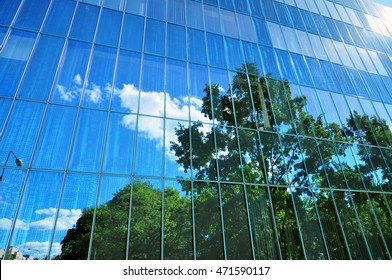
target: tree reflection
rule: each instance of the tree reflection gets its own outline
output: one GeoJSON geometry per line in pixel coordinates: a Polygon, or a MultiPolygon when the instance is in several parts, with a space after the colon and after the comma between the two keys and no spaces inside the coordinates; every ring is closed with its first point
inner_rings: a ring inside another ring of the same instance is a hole
{"type": "MultiPolygon", "coordinates": [[[[293,97],[288,81],[273,79],[270,75],[260,76],[255,63],[245,63],[233,78],[229,90],[222,92],[226,85],[207,84],[204,90],[203,104],[201,112],[213,122],[213,126],[194,121],[190,127],[179,124],[175,131],[177,141],[172,141],[170,148],[185,171],[192,170],[195,181],[220,178],[221,184],[195,182],[192,186],[189,182],[180,181],[184,195],[174,188],[167,188],[163,191],[155,189],[147,182],[137,182],[124,188],[114,195],[113,199],[97,208],[95,214],[98,218],[95,222],[91,257],[99,259],[124,259],[126,255],[126,240],[130,241],[128,259],[161,259],[161,239],[164,243],[164,257],[174,259],[223,259],[245,259],[254,257],[260,259],[309,259],[388,258],[391,237],[390,214],[385,198],[375,195],[371,199],[367,193],[353,193],[345,189],[372,190],[391,190],[390,169],[392,162],[391,142],[392,132],[385,121],[374,116],[360,115],[355,110],[343,125],[335,123],[326,123],[322,115],[315,117],[307,112],[307,99],[303,96],[293,97]],[[164,230],[162,231],[162,198],[168,207],[164,207],[164,230]],[[127,239],[129,213],[131,213],[129,235],[127,239]],[[382,149],[369,145],[382,145],[382,149]],[[191,244],[193,235],[195,246],[191,244]]],[[[86,258],[89,246],[94,209],[86,209],[74,228],[69,230],[62,242],[62,252],[58,259],[71,259],[86,258]]]]}

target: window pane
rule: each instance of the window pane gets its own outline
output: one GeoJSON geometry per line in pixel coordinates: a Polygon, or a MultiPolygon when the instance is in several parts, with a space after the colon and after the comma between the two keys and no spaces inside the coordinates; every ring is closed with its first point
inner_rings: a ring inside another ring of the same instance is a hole
{"type": "Polygon", "coordinates": [[[221,9],[222,32],[224,35],[236,38],[239,38],[238,30],[237,27],[236,20],[234,12],[229,11],[221,9]]]}
{"type": "Polygon", "coordinates": [[[99,7],[95,6],[87,5],[88,4],[79,3],[73,22],[70,34],[70,37],[90,42],[92,42],[94,35],[99,12],[99,7]]]}
{"type": "Polygon", "coordinates": [[[187,20],[187,26],[190,27],[200,29],[204,29],[203,21],[202,18],[203,18],[202,11],[202,4],[199,2],[194,1],[190,0],[186,0],[187,20]]]}
{"type": "Polygon", "coordinates": [[[33,166],[43,168],[64,170],[66,166],[66,162],[68,157],[74,124],[76,117],[76,108],[54,105],[50,105],[47,110],[43,127],[40,134],[40,138],[36,152],[33,166]]]}
{"type": "Polygon", "coordinates": [[[206,59],[206,50],[204,32],[193,29],[188,29],[188,59],[193,62],[204,64],[206,64],[207,60],[206,59]]]}
{"type": "Polygon", "coordinates": [[[5,96],[13,96],[16,90],[23,73],[23,70],[26,64],[34,44],[36,34],[12,29],[12,30],[8,39],[3,47],[0,51],[0,95],[5,96]],[[14,73],[11,75],[7,74],[9,73],[14,73]]]}
{"type": "Polygon", "coordinates": [[[143,36],[144,30],[144,18],[142,17],[132,15],[128,14],[125,14],[121,39],[121,48],[123,48],[131,50],[141,51],[142,47],[143,36]]]}
{"type": "Polygon", "coordinates": [[[147,11],[147,16],[155,19],[164,20],[166,19],[166,0],[148,0],[147,11]]]}
{"type": "Polygon", "coordinates": [[[171,24],[167,24],[167,51],[166,55],[169,57],[185,60],[186,58],[186,40],[185,27],[171,24]]]}
{"type": "Polygon", "coordinates": [[[77,41],[69,40],[64,52],[62,60],[60,63],[57,77],[53,91],[52,97],[52,101],[69,104],[78,105],[81,95],[88,62],[90,54],[91,43],[89,44],[77,41]]]}
{"type": "Polygon", "coordinates": [[[220,20],[219,11],[217,7],[212,6],[208,5],[204,5],[204,13],[205,19],[206,31],[212,32],[215,33],[221,33],[220,26],[220,20]]]}
{"type": "Polygon", "coordinates": [[[142,16],[145,14],[146,0],[126,0],[126,12],[142,16]]]}
{"type": "Polygon", "coordinates": [[[24,29],[36,31],[40,29],[41,25],[48,7],[50,3],[50,0],[41,0],[37,1],[32,0],[28,0],[23,2],[22,7],[19,12],[17,18],[15,22],[15,26],[24,29]]]}
{"type": "Polygon", "coordinates": [[[82,171],[99,171],[100,167],[102,147],[104,135],[107,113],[104,111],[98,111],[86,109],[81,109],[79,114],[78,125],[75,134],[71,157],[68,169],[82,171]]]}
{"type": "Polygon", "coordinates": [[[144,50],[149,53],[161,55],[163,56],[165,51],[165,23],[163,22],[158,21],[149,19],[147,19],[146,23],[145,44],[144,50]]]}
{"type": "Polygon", "coordinates": [[[73,16],[74,10],[76,5],[75,1],[71,0],[57,0],[53,1],[43,29],[43,32],[62,36],[66,36],[68,32],[69,26],[73,16]]]}
{"type": "Polygon", "coordinates": [[[209,56],[209,64],[212,66],[226,68],[225,52],[224,51],[223,37],[219,35],[216,35],[211,33],[207,33],[208,52],[209,56]]]}
{"type": "Polygon", "coordinates": [[[19,96],[25,98],[36,100],[47,100],[50,92],[62,50],[63,49],[64,39],[50,36],[42,35],[39,40],[28,67],[19,91],[19,96]],[[51,56],[47,56],[49,52],[51,56]]]}
{"type": "Polygon", "coordinates": [[[172,117],[178,119],[189,120],[189,101],[188,97],[187,76],[187,72],[186,63],[184,62],[168,59],[166,61],[166,117],[172,117]]]}
{"type": "Polygon", "coordinates": [[[170,22],[183,25],[185,24],[185,4],[184,0],[168,0],[168,22],[170,22]]]}
{"type": "MultiPolygon", "coordinates": [[[[13,233],[10,245],[17,248],[19,252],[30,257],[43,260],[47,258],[49,250],[49,243],[55,222],[56,218],[58,219],[58,223],[66,223],[70,217],[56,217],[57,213],[63,174],[61,173],[54,173],[31,171],[23,194],[23,197],[17,220],[18,220],[17,227],[13,233]]],[[[52,243],[52,251],[59,251],[61,245],[57,242],[52,243]]]]}
{"type": "Polygon", "coordinates": [[[117,11],[106,9],[102,9],[99,21],[96,39],[95,39],[97,43],[117,47],[118,42],[120,33],[120,29],[122,18],[122,13],[117,11]]]}
{"type": "Polygon", "coordinates": [[[0,2],[0,24],[9,25],[10,25],[15,15],[22,0],[4,0],[0,2]]]}

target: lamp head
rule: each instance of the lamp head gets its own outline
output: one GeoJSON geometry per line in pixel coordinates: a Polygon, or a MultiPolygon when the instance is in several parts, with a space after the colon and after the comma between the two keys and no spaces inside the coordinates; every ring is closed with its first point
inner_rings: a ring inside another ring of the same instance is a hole
{"type": "Polygon", "coordinates": [[[15,162],[18,167],[24,166],[23,165],[23,161],[21,159],[17,158],[16,158],[15,162]]]}

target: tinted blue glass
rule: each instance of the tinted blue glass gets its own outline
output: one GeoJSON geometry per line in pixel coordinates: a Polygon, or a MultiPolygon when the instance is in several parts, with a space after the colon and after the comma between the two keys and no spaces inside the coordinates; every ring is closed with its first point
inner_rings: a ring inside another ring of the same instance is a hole
{"type": "Polygon", "coordinates": [[[294,69],[295,67],[297,73],[299,85],[300,84],[308,86],[313,86],[313,83],[309,72],[305,61],[303,56],[301,55],[291,53],[291,56],[293,61],[294,69]]]}
{"type": "Polygon", "coordinates": [[[63,170],[65,169],[71,142],[75,119],[76,119],[77,108],[55,105],[50,105],[47,110],[44,123],[42,127],[38,144],[34,157],[33,166],[34,167],[49,169],[56,169],[63,170]]]}
{"type": "Polygon", "coordinates": [[[264,18],[264,13],[261,2],[260,1],[256,1],[250,0],[249,3],[249,8],[252,15],[257,17],[264,18]]]}
{"type": "Polygon", "coordinates": [[[392,77],[392,61],[388,56],[388,55],[382,53],[378,53],[378,55],[381,61],[389,76],[392,77]]]}
{"type": "Polygon", "coordinates": [[[206,31],[217,33],[221,33],[219,11],[217,7],[208,5],[204,5],[204,13],[205,21],[206,31]]]}
{"type": "Polygon", "coordinates": [[[356,27],[352,25],[348,25],[346,26],[349,32],[351,37],[353,40],[355,45],[359,47],[364,47],[364,45],[362,39],[359,34],[356,27]]]}
{"type": "Polygon", "coordinates": [[[66,36],[68,32],[69,26],[72,19],[76,3],[75,1],[71,0],[55,0],[52,4],[48,15],[44,25],[43,32],[62,36],[66,36]]]}
{"type": "Polygon", "coordinates": [[[216,35],[211,33],[207,33],[207,43],[208,47],[209,63],[211,66],[215,66],[225,68],[226,66],[225,54],[224,50],[223,37],[219,35],[216,35]]]}
{"type": "Polygon", "coordinates": [[[324,20],[324,17],[320,15],[312,14],[314,21],[315,25],[316,25],[320,35],[325,37],[330,38],[331,36],[329,32],[328,26],[324,20]]]}
{"type": "MultiPolygon", "coordinates": [[[[44,104],[32,102],[20,101],[16,101],[11,112],[10,118],[0,143],[0,162],[3,163],[5,162],[9,151],[11,150],[27,164],[29,163],[37,134],[44,110],[44,104]]],[[[14,160],[10,160],[8,164],[11,166],[15,166],[14,160]]]]}
{"type": "Polygon", "coordinates": [[[198,2],[187,0],[186,4],[187,16],[187,23],[188,27],[191,27],[199,29],[203,29],[203,23],[202,4],[198,2]]]}
{"type": "Polygon", "coordinates": [[[344,94],[349,94],[356,95],[354,88],[351,82],[350,78],[347,73],[344,66],[335,64],[333,64],[335,71],[336,74],[338,78],[342,80],[345,82],[340,83],[342,89],[344,94]]]}
{"type": "Polygon", "coordinates": [[[324,18],[324,19],[328,27],[330,35],[333,40],[342,41],[341,37],[340,36],[339,32],[335,25],[333,20],[331,18],[325,17],[324,18]]]}
{"type": "Polygon", "coordinates": [[[0,101],[0,131],[2,131],[4,123],[5,123],[7,115],[9,111],[11,105],[12,99],[7,99],[1,98],[0,101]]]}
{"type": "Polygon", "coordinates": [[[111,98],[113,77],[116,58],[117,49],[95,45],[92,58],[88,76],[83,95],[83,100],[82,105],[90,107],[106,109],[108,106],[111,98]]]}
{"type": "Polygon", "coordinates": [[[115,86],[112,99],[112,110],[115,110],[129,112],[137,112],[139,92],[140,66],[141,57],[140,53],[137,53],[121,50],[118,58],[117,65],[117,69],[115,82],[115,86]]]}
{"type": "Polygon", "coordinates": [[[330,62],[328,62],[320,60],[320,65],[323,70],[324,74],[325,72],[325,77],[327,81],[328,87],[329,85],[329,90],[337,92],[341,92],[340,86],[339,85],[339,81],[336,76],[332,65],[330,62]]]}
{"type": "Polygon", "coordinates": [[[275,22],[277,23],[278,21],[273,4],[273,1],[271,0],[264,0],[262,1],[265,15],[265,18],[269,21],[275,22]]]}
{"type": "Polygon", "coordinates": [[[102,9],[99,21],[97,34],[96,37],[96,43],[113,46],[117,46],[119,38],[120,33],[120,29],[122,18],[122,13],[120,12],[108,9],[102,9]]]}
{"type": "Polygon", "coordinates": [[[377,89],[381,97],[381,100],[385,102],[392,103],[392,95],[390,94],[390,90],[392,87],[392,79],[388,77],[371,74],[369,72],[369,75],[373,77],[374,83],[378,85],[377,89]]]}
{"type": "Polygon", "coordinates": [[[234,6],[232,0],[219,0],[220,7],[225,9],[234,10],[234,6]]]}
{"type": "Polygon", "coordinates": [[[43,35],[39,39],[35,50],[26,72],[19,92],[19,96],[25,98],[36,100],[46,100],[50,92],[64,43],[65,39],[43,35]],[[49,52],[51,56],[47,56],[49,52]]]}
{"type": "Polygon", "coordinates": [[[363,97],[369,97],[365,84],[364,84],[360,75],[358,71],[357,70],[348,68],[347,71],[350,76],[351,79],[355,88],[355,90],[358,96],[363,97]]]}
{"type": "Polygon", "coordinates": [[[257,39],[255,31],[252,24],[251,17],[246,15],[238,14],[237,13],[238,24],[241,35],[241,39],[244,40],[252,42],[257,42],[257,39]]]}
{"type": "Polygon", "coordinates": [[[280,78],[280,76],[276,61],[275,60],[274,52],[272,48],[264,47],[262,48],[260,48],[261,57],[263,65],[265,75],[269,74],[274,78],[280,78]]]}
{"type": "Polygon", "coordinates": [[[130,13],[143,16],[145,15],[145,12],[146,0],[126,0],[126,12],[129,13],[130,13]]]}
{"type": "Polygon", "coordinates": [[[0,45],[3,46],[3,43],[5,42],[3,42],[8,31],[8,28],[0,26],[0,45]]]}
{"type": "MultiPolygon", "coordinates": [[[[189,63],[189,88],[191,99],[190,101],[193,102],[192,98],[194,97],[201,101],[205,94],[204,90],[209,81],[208,76],[208,70],[206,66],[197,65],[195,64],[189,63]]],[[[196,104],[193,105],[197,105],[197,102],[196,104]]]]}
{"type": "Polygon", "coordinates": [[[143,60],[142,81],[142,86],[140,94],[140,98],[139,113],[143,114],[161,116],[165,115],[164,114],[164,59],[160,57],[145,55],[143,60]]]}
{"type": "Polygon", "coordinates": [[[121,11],[123,11],[124,5],[125,0],[104,0],[103,5],[103,7],[105,7],[121,11]]]}
{"type": "Polygon", "coordinates": [[[255,71],[251,70],[250,74],[259,75],[263,72],[262,70],[262,66],[260,57],[258,49],[258,46],[255,44],[247,42],[243,42],[243,46],[245,58],[245,61],[248,63],[255,63],[257,67],[258,68],[251,68],[255,71]]]}
{"type": "Polygon", "coordinates": [[[17,30],[13,29],[11,33],[6,42],[4,46],[0,51],[0,96],[12,96],[14,95],[25,66],[29,57],[31,51],[34,44],[36,34],[17,30]],[[10,72],[13,75],[9,75],[10,72]]]}
{"type": "Polygon", "coordinates": [[[37,31],[39,30],[42,24],[45,14],[51,0],[25,0],[22,5],[23,5],[21,9],[15,22],[15,26],[25,29],[37,31]]]}
{"type": "Polygon", "coordinates": [[[100,168],[101,156],[105,128],[107,115],[107,112],[87,109],[81,109],[78,118],[77,129],[75,133],[71,156],[68,168],[71,170],[84,171],[89,171],[98,172],[100,168]]]}
{"type": "Polygon", "coordinates": [[[216,6],[218,6],[218,0],[203,0],[204,3],[206,3],[216,6]]]}
{"type": "Polygon", "coordinates": [[[168,0],[168,13],[167,18],[168,22],[170,22],[183,25],[185,24],[185,0],[168,0]]]}
{"type": "Polygon", "coordinates": [[[312,15],[310,12],[300,9],[299,10],[299,11],[302,17],[303,21],[305,25],[306,31],[311,32],[309,33],[319,34],[317,28],[317,27],[313,20],[312,15]]]}
{"type": "Polygon", "coordinates": [[[142,47],[143,36],[144,30],[144,18],[142,17],[137,16],[128,14],[125,14],[123,26],[120,46],[123,48],[131,50],[141,51],[142,47]]]}
{"type": "Polygon", "coordinates": [[[4,0],[0,2],[0,24],[9,25],[10,25],[22,0],[4,0]]]}
{"type": "Polygon", "coordinates": [[[315,87],[318,88],[325,90],[328,90],[328,86],[324,77],[324,74],[319,64],[317,59],[308,57],[305,57],[305,59],[307,63],[314,82],[315,87]]]}
{"type": "Polygon", "coordinates": [[[294,70],[291,64],[291,60],[288,52],[280,50],[275,50],[276,54],[279,64],[281,72],[281,75],[283,79],[287,80],[292,83],[297,83],[297,81],[294,70]]]}
{"type": "Polygon", "coordinates": [[[62,58],[55,83],[52,96],[52,101],[63,103],[79,104],[79,102],[82,90],[87,67],[88,60],[90,55],[91,44],[81,42],[77,41],[69,40],[62,58]]]}
{"type": "Polygon", "coordinates": [[[187,77],[187,70],[185,62],[175,60],[167,59],[166,64],[166,117],[171,117],[179,119],[183,119],[188,120],[189,118],[188,96],[187,77]]]}
{"type": "Polygon", "coordinates": [[[306,31],[305,25],[302,19],[302,17],[299,10],[295,7],[287,5],[287,8],[290,15],[292,19],[293,25],[295,28],[304,31],[306,31]]]}
{"type": "Polygon", "coordinates": [[[239,40],[234,39],[226,37],[225,38],[225,43],[227,58],[228,63],[228,67],[233,70],[237,70],[237,68],[242,68],[244,61],[242,53],[241,44],[239,40]]]}
{"type": "Polygon", "coordinates": [[[272,46],[271,40],[269,36],[270,36],[268,30],[266,26],[265,21],[254,18],[253,20],[257,37],[258,39],[258,43],[267,46],[272,46]]]}
{"type": "Polygon", "coordinates": [[[286,5],[279,2],[274,2],[274,4],[276,11],[280,24],[281,24],[292,27],[293,25],[292,20],[288,11],[286,7],[287,7],[286,5]]]}
{"type": "Polygon", "coordinates": [[[147,11],[147,16],[155,19],[164,20],[166,19],[166,0],[148,0],[147,11]]]}
{"type": "Polygon", "coordinates": [[[346,27],[346,24],[342,22],[338,21],[335,21],[335,23],[344,42],[348,44],[354,44],[354,43],[346,27]]]}
{"type": "Polygon", "coordinates": [[[160,92],[164,91],[164,58],[149,55],[145,55],[143,60],[142,87],[142,91],[147,92],[151,91],[160,92]]]}
{"type": "Polygon", "coordinates": [[[192,29],[188,29],[188,59],[193,62],[197,62],[199,63],[206,64],[206,54],[205,41],[204,32],[192,29]]]}
{"type": "Polygon", "coordinates": [[[366,85],[369,90],[368,92],[369,94],[369,98],[372,98],[370,99],[381,101],[380,94],[382,89],[379,86],[372,77],[373,75],[367,72],[363,71],[358,71],[358,73],[360,73],[362,80],[366,85]]]}
{"type": "Polygon", "coordinates": [[[184,60],[186,59],[186,34],[185,27],[171,24],[167,24],[167,51],[166,56],[184,60]]]}
{"type": "Polygon", "coordinates": [[[150,53],[162,55],[164,55],[165,47],[165,23],[163,22],[150,19],[147,19],[146,23],[145,42],[144,51],[150,53]]]}
{"type": "Polygon", "coordinates": [[[105,150],[105,154],[103,166],[103,172],[119,174],[131,174],[132,170],[133,154],[133,146],[135,138],[135,132],[136,116],[117,113],[111,113],[110,116],[105,150]]]}
{"type": "Polygon", "coordinates": [[[235,7],[237,12],[246,13],[244,14],[249,14],[248,3],[248,1],[246,0],[234,0],[235,7]]]}
{"type": "Polygon", "coordinates": [[[221,11],[222,33],[227,36],[233,37],[235,38],[239,38],[239,35],[237,27],[235,13],[230,11],[225,10],[221,10],[221,11]]]}
{"type": "Polygon", "coordinates": [[[136,149],[136,153],[134,175],[141,175],[159,176],[163,173],[162,166],[162,160],[163,152],[162,154],[163,140],[163,119],[157,118],[139,116],[138,121],[138,129],[136,149]]]}
{"type": "Polygon", "coordinates": [[[99,11],[99,7],[95,6],[87,5],[88,4],[79,3],[73,22],[70,33],[70,37],[91,42],[93,39],[95,31],[98,18],[99,11]]]}
{"type": "MultiPolygon", "coordinates": [[[[43,260],[47,257],[49,250],[49,243],[55,223],[60,194],[63,175],[62,173],[58,173],[35,171],[31,171],[23,193],[23,197],[18,214],[18,219],[21,223],[25,223],[24,227],[15,227],[10,244],[19,249],[17,250],[35,258],[43,260]]],[[[60,217],[59,223],[62,222],[60,217]]]]}

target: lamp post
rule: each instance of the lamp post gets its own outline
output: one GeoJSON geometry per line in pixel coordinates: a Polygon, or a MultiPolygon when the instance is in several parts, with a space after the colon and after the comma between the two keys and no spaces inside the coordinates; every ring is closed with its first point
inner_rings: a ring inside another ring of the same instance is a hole
{"type": "Polygon", "coordinates": [[[4,173],[5,169],[5,165],[6,166],[8,161],[11,154],[14,156],[16,165],[20,167],[23,166],[23,161],[19,158],[17,157],[13,151],[9,151],[8,155],[5,162],[2,172],[0,176],[0,181],[1,183],[4,173]]]}

